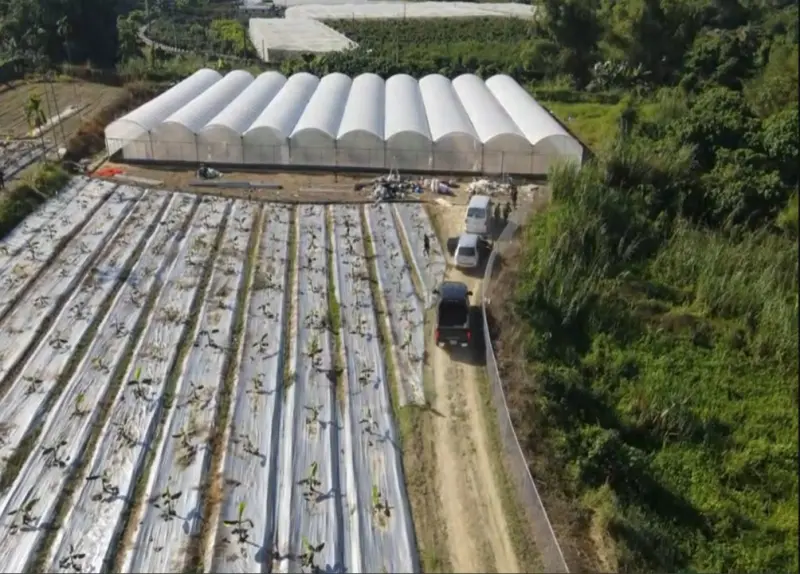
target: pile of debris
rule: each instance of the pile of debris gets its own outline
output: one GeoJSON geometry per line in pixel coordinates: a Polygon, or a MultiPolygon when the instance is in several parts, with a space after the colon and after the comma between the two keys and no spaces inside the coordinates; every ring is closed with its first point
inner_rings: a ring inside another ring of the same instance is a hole
{"type": "Polygon", "coordinates": [[[481,179],[474,179],[467,187],[470,196],[476,195],[496,196],[511,195],[513,188],[525,195],[532,196],[537,192],[539,186],[532,184],[519,186],[513,181],[510,178],[504,181],[496,181],[485,178],[481,179]]]}

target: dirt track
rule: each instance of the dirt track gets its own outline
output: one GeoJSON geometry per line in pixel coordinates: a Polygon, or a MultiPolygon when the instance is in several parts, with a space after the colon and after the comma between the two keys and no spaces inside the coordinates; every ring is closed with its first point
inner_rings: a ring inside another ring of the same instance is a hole
{"type": "MultiPolygon", "coordinates": [[[[532,564],[521,564],[512,542],[511,529],[496,473],[497,463],[490,441],[479,388],[483,367],[462,357],[457,357],[437,347],[430,338],[427,349],[432,369],[432,410],[440,416],[433,417],[433,432],[437,464],[436,486],[441,504],[442,522],[447,525],[447,547],[453,572],[511,572],[530,571],[532,564]]],[[[456,237],[462,230],[465,206],[442,207],[437,205],[434,209],[440,232],[447,237],[456,237]]],[[[446,279],[465,282],[473,292],[473,301],[478,301],[481,278],[467,275],[450,266],[446,279]]]]}

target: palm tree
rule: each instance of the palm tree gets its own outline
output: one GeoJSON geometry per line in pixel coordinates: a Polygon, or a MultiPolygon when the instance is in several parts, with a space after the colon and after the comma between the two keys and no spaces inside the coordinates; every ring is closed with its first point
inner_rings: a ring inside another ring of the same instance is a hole
{"type": "Polygon", "coordinates": [[[46,148],[44,136],[44,132],[41,128],[46,122],[46,116],[42,108],[42,103],[41,98],[38,94],[32,93],[29,97],[24,109],[26,120],[31,130],[38,130],[42,149],[42,154],[46,154],[46,148]]]}

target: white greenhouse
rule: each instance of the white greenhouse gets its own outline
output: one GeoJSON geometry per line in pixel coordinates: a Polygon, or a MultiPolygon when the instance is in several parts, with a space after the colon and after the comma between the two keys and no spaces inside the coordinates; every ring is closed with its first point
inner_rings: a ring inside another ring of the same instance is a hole
{"type": "Polygon", "coordinates": [[[287,78],[272,70],[254,78],[246,71],[233,71],[224,76],[204,68],[161,95],[106,127],[106,141],[110,155],[119,152],[123,160],[174,164],[202,162],[224,166],[285,167],[300,166],[313,169],[380,171],[396,167],[400,171],[536,175],[545,174],[553,161],[582,161],[583,147],[512,78],[500,74],[485,81],[469,73],[452,80],[435,73],[418,80],[400,73],[385,80],[371,72],[352,78],[336,72],[321,78],[302,72],[287,78]]]}

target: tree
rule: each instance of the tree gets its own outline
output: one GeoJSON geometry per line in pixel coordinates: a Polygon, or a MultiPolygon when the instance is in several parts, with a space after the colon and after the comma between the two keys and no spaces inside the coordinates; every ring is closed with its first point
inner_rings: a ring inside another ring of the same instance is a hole
{"type": "Polygon", "coordinates": [[[71,65],[70,44],[69,38],[70,32],[70,28],[69,23],[66,16],[62,16],[57,23],[57,35],[61,38],[67,57],[67,62],[71,65]]]}
{"type": "Polygon", "coordinates": [[[38,134],[41,142],[42,154],[46,153],[46,146],[42,127],[47,121],[46,116],[42,108],[42,101],[39,95],[34,93],[30,95],[24,107],[24,111],[27,122],[31,130],[39,130],[38,134]]]}

